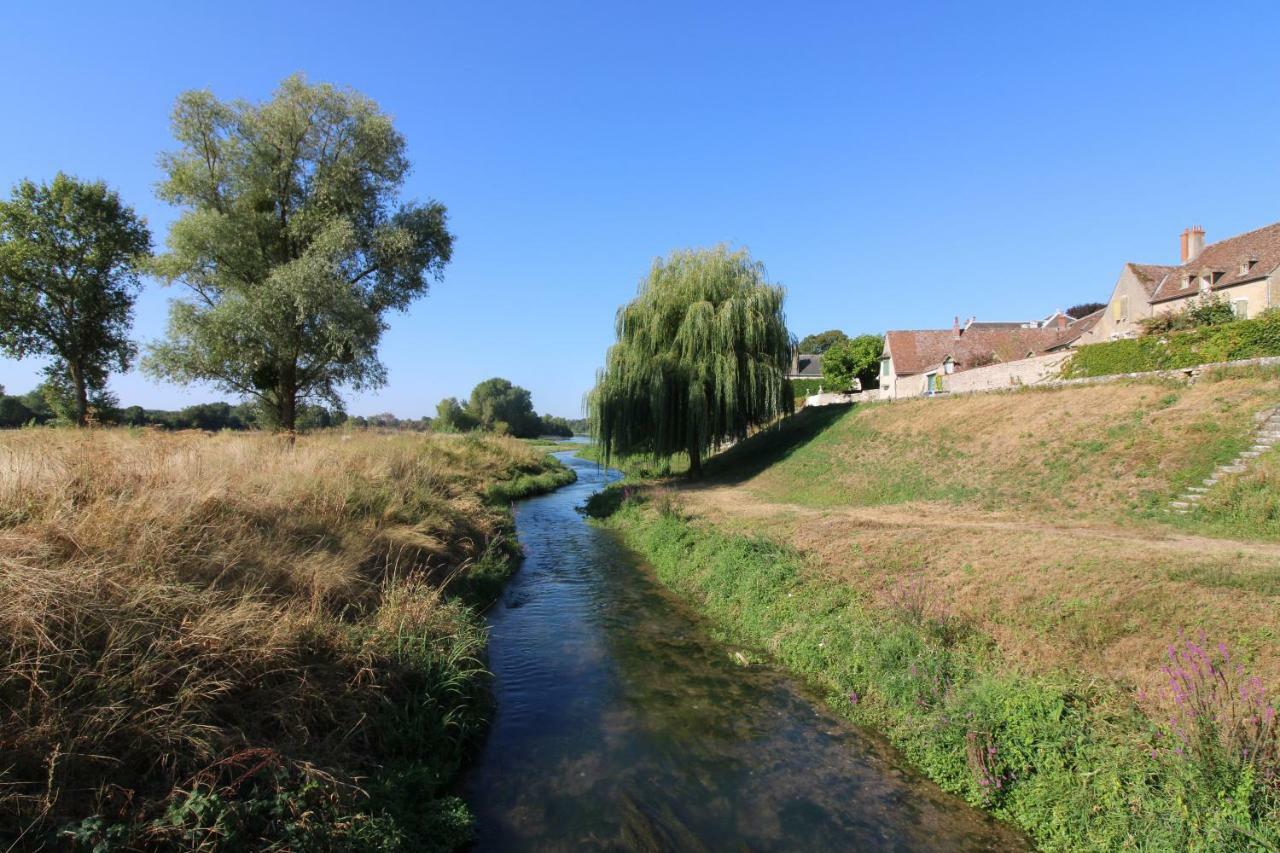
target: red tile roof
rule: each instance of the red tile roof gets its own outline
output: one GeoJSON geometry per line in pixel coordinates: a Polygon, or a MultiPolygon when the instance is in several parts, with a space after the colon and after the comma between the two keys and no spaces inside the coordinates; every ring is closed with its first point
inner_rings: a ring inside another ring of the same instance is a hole
{"type": "Polygon", "coordinates": [[[1145,264],[1130,263],[1126,265],[1132,269],[1137,279],[1143,287],[1149,298],[1153,295],[1166,275],[1178,268],[1174,266],[1151,265],[1145,264]]]}
{"type": "Polygon", "coordinates": [[[957,338],[953,330],[937,330],[889,331],[886,336],[886,351],[892,356],[895,373],[899,375],[917,374],[938,366],[950,355],[959,371],[997,362],[1013,361],[1063,348],[1089,328],[1080,326],[1083,319],[1063,330],[1054,326],[1042,328],[976,328],[972,326],[957,338]]]}
{"type": "Polygon", "coordinates": [[[1194,279],[1200,274],[1218,272],[1222,274],[1210,289],[1216,291],[1238,284],[1263,278],[1280,269],[1280,222],[1206,246],[1197,258],[1179,267],[1171,267],[1151,297],[1151,302],[1156,303],[1191,296],[1198,292],[1198,285],[1194,279]],[[1241,263],[1248,260],[1255,261],[1247,270],[1241,272],[1241,263]],[[1193,277],[1187,287],[1182,286],[1184,274],[1193,277]]]}

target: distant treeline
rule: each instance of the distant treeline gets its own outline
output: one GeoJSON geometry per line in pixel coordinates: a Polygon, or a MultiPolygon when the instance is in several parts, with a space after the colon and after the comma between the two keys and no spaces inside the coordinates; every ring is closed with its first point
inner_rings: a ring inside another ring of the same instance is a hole
{"type": "MultiPolygon", "coordinates": [[[[210,431],[264,429],[273,427],[271,419],[264,417],[259,404],[216,402],[195,404],[176,410],[150,409],[139,406],[120,407],[108,398],[99,397],[92,411],[92,419],[99,424],[143,427],[148,426],[174,430],[195,429],[210,431]]],[[[60,395],[46,386],[20,395],[7,395],[0,387],[0,428],[71,423],[74,416],[60,395]]],[[[418,418],[400,418],[389,412],[367,416],[350,416],[341,410],[310,404],[299,407],[297,425],[300,432],[341,426],[423,432],[432,430],[436,419],[426,416],[418,418]]],[[[536,416],[536,431],[541,435],[569,436],[587,432],[587,421],[583,419],[568,419],[551,416],[536,416]]],[[[440,431],[455,431],[450,427],[439,423],[440,431]]]]}

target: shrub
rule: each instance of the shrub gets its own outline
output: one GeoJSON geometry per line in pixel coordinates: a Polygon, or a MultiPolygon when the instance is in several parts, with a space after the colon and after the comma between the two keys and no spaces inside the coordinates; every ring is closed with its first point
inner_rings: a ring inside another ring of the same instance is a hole
{"type": "Polygon", "coordinates": [[[795,379],[791,380],[793,392],[793,396],[797,398],[804,398],[818,393],[823,390],[830,390],[830,385],[820,378],[818,379],[795,379]]]}
{"type": "Polygon", "coordinates": [[[1075,351],[1062,370],[1065,378],[1089,377],[1138,372],[1181,369],[1211,363],[1267,356],[1280,356],[1280,311],[1270,310],[1251,320],[1239,320],[1166,335],[1150,335],[1137,338],[1082,346],[1075,351]]]}
{"type": "Polygon", "coordinates": [[[1155,315],[1141,321],[1143,333],[1147,335],[1181,331],[1233,322],[1238,319],[1231,305],[1218,294],[1207,293],[1190,300],[1178,311],[1155,315]]]}

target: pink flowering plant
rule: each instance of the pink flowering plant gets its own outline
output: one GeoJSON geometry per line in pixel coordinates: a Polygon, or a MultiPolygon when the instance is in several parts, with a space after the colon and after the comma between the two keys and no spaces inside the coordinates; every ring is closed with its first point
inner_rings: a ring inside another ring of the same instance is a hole
{"type": "Polygon", "coordinates": [[[1168,662],[1162,669],[1173,711],[1168,721],[1169,745],[1165,749],[1166,754],[1198,760],[1205,767],[1223,770],[1249,770],[1253,778],[1274,789],[1280,788],[1280,725],[1277,721],[1276,701],[1269,698],[1260,678],[1248,675],[1243,665],[1234,659],[1224,642],[1211,647],[1202,633],[1197,640],[1183,639],[1169,646],[1167,653],[1168,662]]]}

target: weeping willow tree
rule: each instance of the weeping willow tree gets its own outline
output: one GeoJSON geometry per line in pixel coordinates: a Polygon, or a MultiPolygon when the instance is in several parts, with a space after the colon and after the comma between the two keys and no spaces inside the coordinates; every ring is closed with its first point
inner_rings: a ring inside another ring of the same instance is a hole
{"type": "Polygon", "coordinates": [[[793,343],[787,330],[783,310],[784,289],[766,282],[763,266],[744,252],[720,248],[679,251],[655,262],[636,299],[619,310],[616,323],[617,341],[608,351],[606,363],[588,397],[592,433],[607,460],[618,454],[643,453],[665,458],[682,451],[689,453],[691,475],[700,474],[702,456],[729,441],[745,438],[749,430],[792,410],[793,400],[786,375],[793,343]]]}

